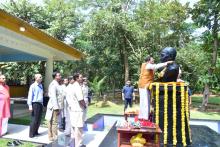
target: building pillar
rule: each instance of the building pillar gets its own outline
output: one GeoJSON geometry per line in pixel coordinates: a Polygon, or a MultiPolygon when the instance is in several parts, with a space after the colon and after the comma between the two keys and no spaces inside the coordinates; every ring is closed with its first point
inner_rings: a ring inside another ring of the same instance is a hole
{"type": "Polygon", "coordinates": [[[53,79],[52,77],[53,69],[53,58],[48,58],[46,62],[46,65],[45,78],[44,84],[45,92],[48,92],[48,88],[50,83],[53,79]]]}

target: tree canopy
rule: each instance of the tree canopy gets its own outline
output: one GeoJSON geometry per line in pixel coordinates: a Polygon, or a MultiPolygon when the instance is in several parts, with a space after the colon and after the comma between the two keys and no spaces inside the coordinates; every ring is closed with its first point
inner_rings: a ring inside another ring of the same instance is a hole
{"type": "MultiPolygon", "coordinates": [[[[176,47],[178,55],[176,60],[181,66],[183,72],[181,77],[190,83],[190,87],[195,92],[202,92],[207,85],[214,93],[220,92],[220,60],[218,57],[220,53],[219,48],[219,20],[220,2],[216,0],[211,1],[201,0],[195,4],[191,9],[189,3],[183,4],[176,0],[90,0],[92,1],[84,0],[80,1],[74,0],[45,0],[41,5],[37,5],[28,0],[10,0],[9,2],[1,5],[1,8],[14,15],[25,20],[32,25],[44,31],[62,41],[69,43],[86,54],[86,58],[80,61],[71,61],[56,62],[54,67],[60,70],[66,75],[70,75],[74,71],[80,71],[86,75],[91,81],[105,77],[105,89],[110,90],[123,87],[125,81],[129,79],[135,84],[138,80],[140,65],[147,55],[152,55],[159,63],[159,54],[161,49],[168,46],[176,47]],[[206,31],[198,37],[193,35],[195,29],[206,27],[206,31]],[[193,22],[186,21],[192,17],[193,22]]],[[[20,68],[15,64],[10,63],[10,68],[14,68],[23,72],[23,76],[29,72],[33,72],[41,69],[39,65],[44,66],[44,62],[35,65],[33,69],[31,64],[25,64],[26,70],[20,68]]],[[[6,67],[4,70],[9,72],[6,67]]]]}

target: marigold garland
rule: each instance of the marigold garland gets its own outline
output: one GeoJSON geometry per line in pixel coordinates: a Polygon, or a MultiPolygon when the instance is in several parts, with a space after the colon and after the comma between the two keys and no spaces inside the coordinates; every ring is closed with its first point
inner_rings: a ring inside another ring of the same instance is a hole
{"type": "Polygon", "coordinates": [[[155,100],[156,104],[156,113],[155,111],[156,115],[156,121],[155,121],[158,126],[159,124],[159,83],[156,83],[156,102],[155,100]]]}
{"type": "Polygon", "coordinates": [[[172,85],[173,87],[172,99],[173,105],[173,145],[176,145],[177,143],[176,128],[176,84],[175,83],[172,85]]]}
{"type": "MultiPolygon", "coordinates": [[[[172,111],[173,117],[172,132],[173,145],[176,145],[177,143],[177,118],[177,110],[176,105],[177,107],[177,101],[176,97],[177,91],[176,86],[180,86],[181,106],[181,118],[180,122],[181,124],[181,128],[182,142],[183,146],[187,146],[186,139],[188,137],[188,133],[186,137],[186,132],[185,130],[188,129],[189,134],[189,138],[192,143],[191,137],[191,133],[189,123],[189,113],[188,94],[188,89],[185,89],[185,84],[181,82],[168,82],[164,83],[158,82],[160,83],[155,82],[157,83],[152,83],[149,88],[149,89],[155,93],[151,94],[155,96],[155,122],[158,126],[160,124],[159,119],[159,98],[160,86],[164,86],[164,122],[160,122],[163,123],[164,123],[164,130],[163,128],[164,134],[164,144],[167,144],[168,140],[168,95],[168,85],[173,86],[172,100],[173,106],[172,104],[173,109],[173,113],[172,111]],[[157,87],[153,90],[153,86],[157,87]],[[184,123],[188,122],[187,123],[187,124],[184,123]]],[[[156,136],[156,140],[158,139],[156,136]]]]}
{"type": "Polygon", "coordinates": [[[168,121],[168,114],[167,116],[168,110],[168,85],[166,84],[164,84],[164,144],[167,144],[167,139],[168,131],[167,133],[168,121]]]}
{"type": "Polygon", "coordinates": [[[182,136],[182,140],[183,146],[186,146],[186,142],[185,129],[185,95],[184,84],[185,83],[181,84],[181,125],[182,123],[181,127],[182,126],[181,131],[182,133],[181,132],[182,136]]]}
{"type": "Polygon", "coordinates": [[[190,117],[189,119],[190,115],[189,114],[189,100],[188,89],[189,91],[188,86],[186,91],[185,92],[186,97],[185,95],[186,99],[186,107],[185,105],[186,111],[186,117],[188,124],[187,123],[188,127],[187,125],[188,129],[190,142],[192,142],[191,137],[191,132],[189,122],[190,117]]]}

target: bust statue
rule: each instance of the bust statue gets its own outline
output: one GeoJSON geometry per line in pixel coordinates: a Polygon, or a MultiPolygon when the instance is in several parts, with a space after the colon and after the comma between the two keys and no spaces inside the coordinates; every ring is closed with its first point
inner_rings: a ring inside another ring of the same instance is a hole
{"type": "MultiPolygon", "coordinates": [[[[175,62],[171,64],[170,64],[166,67],[158,70],[162,71],[161,72],[161,75],[160,82],[176,82],[178,77],[179,71],[179,64],[178,66],[175,62]]],[[[160,55],[160,59],[162,63],[169,61],[175,61],[175,60],[177,53],[175,48],[171,47],[167,47],[163,49],[162,50],[160,55]]]]}

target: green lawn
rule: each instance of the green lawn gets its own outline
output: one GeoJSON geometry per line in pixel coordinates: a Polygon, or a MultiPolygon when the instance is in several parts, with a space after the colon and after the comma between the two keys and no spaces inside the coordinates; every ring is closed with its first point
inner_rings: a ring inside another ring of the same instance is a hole
{"type": "Polygon", "coordinates": [[[190,118],[197,119],[203,119],[216,120],[220,120],[220,112],[204,112],[193,110],[191,110],[190,113],[190,118]]]}
{"type": "Polygon", "coordinates": [[[121,114],[122,116],[124,109],[124,105],[122,104],[115,104],[111,103],[110,106],[100,107],[93,103],[93,104],[89,106],[87,113],[87,118],[89,118],[93,116],[98,113],[111,114],[121,114]]]}
{"type": "MultiPolygon", "coordinates": [[[[210,104],[220,105],[220,97],[215,97],[217,96],[213,97],[210,97],[208,101],[209,105],[210,104]]],[[[199,103],[201,104],[202,103],[202,99],[204,99],[200,96],[201,97],[197,96],[192,96],[192,102],[199,103]]]]}
{"type": "MultiPolygon", "coordinates": [[[[0,147],[7,147],[7,144],[10,140],[10,142],[14,140],[8,139],[6,139],[0,138],[0,147]]],[[[23,144],[18,146],[21,147],[35,147],[39,146],[39,145],[32,143],[27,142],[23,142],[23,144]]]]}
{"type": "Polygon", "coordinates": [[[25,116],[17,118],[13,118],[9,119],[9,123],[17,124],[28,125],[30,124],[30,115],[26,115],[28,116],[25,116]]]}
{"type": "MultiPolygon", "coordinates": [[[[110,102],[108,106],[106,106],[100,107],[100,102],[98,103],[92,103],[89,107],[87,115],[87,118],[91,118],[93,116],[98,113],[109,114],[118,114],[122,115],[123,113],[124,104],[121,103],[117,104],[110,102]]],[[[216,112],[202,112],[198,109],[202,102],[202,97],[194,97],[193,95],[192,100],[192,108],[190,112],[191,114],[191,118],[196,119],[207,119],[216,120],[220,120],[220,111],[216,112]]],[[[29,125],[30,123],[30,115],[19,118],[11,119],[10,118],[9,123],[21,124],[25,125],[29,125]]],[[[209,99],[209,103],[215,107],[216,107],[216,109],[220,110],[220,97],[212,97],[209,99]]],[[[44,115],[43,114],[42,121],[43,119],[42,123],[45,127],[46,125],[46,123],[44,119],[44,115]]],[[[134,107],[138,107],[139,105],[140,104],[135,104],[134,107]]]]}

